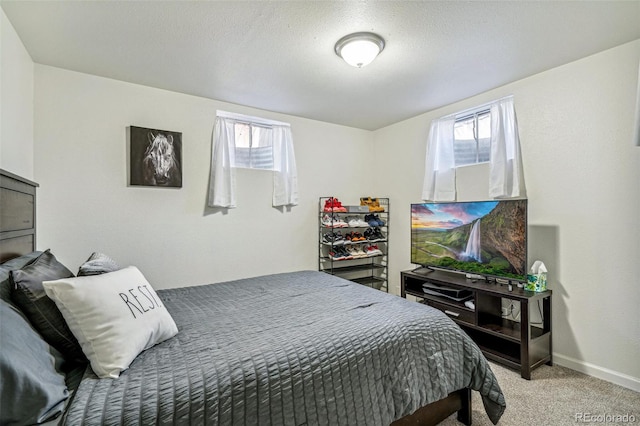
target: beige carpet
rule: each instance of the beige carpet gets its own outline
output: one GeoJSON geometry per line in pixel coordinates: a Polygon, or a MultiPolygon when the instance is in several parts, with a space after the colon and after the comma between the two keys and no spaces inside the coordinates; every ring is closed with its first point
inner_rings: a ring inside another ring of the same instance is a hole
{"type": "MultiPolygon", "coordinates": [[[[507,426],[540,426],[544,425],[555,426],[585,424],[633,424],[640,425],[640,393],[610,383],[560,366],[551,367],[544,365],[533,371],[531,381],[520,378],[519,373],[491,362],[491,367],[497,377],[506,399],[507,407],[498,425],[507,426]],[[636,418],[634,423],[621,417],[625,414],[636,418]],[[605,415],[614,416],[604,419],[605,415]],[[583,418],[576,417],[583,413],[583,418]]],[[[473,391],[473,412],[472,417],[473,425],[481,426],[492,425],[485,412],[478,392],[473,391]]],[[[442,425],[460,425],[454,415],[443,421],[442,425]]]]}

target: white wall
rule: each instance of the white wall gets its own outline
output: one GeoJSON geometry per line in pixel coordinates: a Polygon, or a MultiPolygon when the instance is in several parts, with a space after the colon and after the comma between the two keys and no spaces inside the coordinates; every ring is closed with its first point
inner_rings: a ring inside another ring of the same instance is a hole
{"type": "Polygon", "coordinates": [[[34,158],[33,135],[34,130],[33,97],[33,75],[34,65],[29,55],[3,10],[0,9],[0,168],[4,169],[29,179],[33,179],[34,171],[34,158]]]}
{"type": "MultiPolygon", "coordinates": [[[[637,222],[640,209],[640,149],[630,142],[640,40],[534,76],[380,130],[373,133],[120,82],[39,65],[35,65],[35,149],[30,142],[29,125],[14,127],[14,120],[5,115],[7,102],[19,105],[18,95],[6,93],[7,57],[25,58],[22,53],[7,55],[7,20],[2,14],[2,166],[39,182],[38,220],[40,249],[49,247],[71,268],[77,267],[94,249],[105,252],[123,264],[137,264],[157,287],[192,285],[268,273],[317,267],[317,196],[336,195],[348,205],[362,195],[391,196],[390,285],[397,291],[400,270],[409,268],[409,203],[419,201],[424,167],[425,140],[431,119],[514,93],[521,135],[529,203],[530,260],[541,259],[550,267],[550,287],[554,292],[554,356],[557,363],[640,390],[640,293],[636,262],[640,257],[640,227],[637,222]],[[226,214],[205,209],[213,117],[217,108],[291,122],[300,174],[301,204],[284,213],[270,207],[271,183],[260,171],[241,171],[238,176],[239,208],[226,214]],[[126,129],[129,124],[183,132],[184,187],[179,190],[127,187],[126,175],[126,129]],[[372,162],[379,166],[375,174],[369,173],[372,162]]],[[[486,166],[465,168],[459,175],[459,200],[486,198],[486,166]]],[[[24,70],[10,79],[29,88],[30,60],[18,60],[24,70]]],[[[28,100],[16,122],[32,120],[28,100]]]]}
{"type": "MultiPolygon", "coordinates": [[[[638,40],[411,119],[374,132],[376,158],[385,160],[387,173],[380,174],[377,182],[381,192],[392,194],[393,210],[391,220],[393,239],[390,266],[391,287],[398,292],[400,271],[411,268],[409,204],[420,201],[423,176],[426,137],[431,119],[490,101],[510,94],[514,95],[520,132],[529,205],[529,263],[541,258],[550,269],[550,287],[553,291],[553,341],[555,362],[640,390],[640,282],[638,270],[640,255],[640,190],[640,148],[632,144],[634,102],[640,46],[638,40]]],[[[458,174],[458,200],[488,199],[488,166],[463,167],[458,174]]]]}
{"type": "Polygon", "coordinates": [[[38,245],[40,249],[50,248],[69,268],[76,268],[94,251],[102,251],[122,265],[137,265],[156,288],[195,285],[257,275],[303,269],[318,269],[318,196],[336,195],[346,204],[354,203],[374,187],[369,174],[362,172],[374,158],[370,150],[371,132],[274,113],[35,64],[35,180],[41,184],[38,193],[38,245]],[[288,211],[271,208],[272,176],[268,171],[237,170],[238,208],[224,212],[206,208],[212,131],[217,108],[291,123],[298,169],[300,203],[288,211]],[[181,189],[130,187],[127,181],[127,129],[130,125],[182,132],[183,168],[183,185],[181,189]]]}

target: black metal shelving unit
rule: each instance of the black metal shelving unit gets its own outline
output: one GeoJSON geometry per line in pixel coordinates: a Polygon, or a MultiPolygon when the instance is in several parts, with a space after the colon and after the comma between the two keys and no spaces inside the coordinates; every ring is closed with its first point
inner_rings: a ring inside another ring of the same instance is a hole
{"type": "Polygon", "coordinates": [[[319,231],[319,260],[318,267],[320,271],[339,276],[357,283],[388,292],[388,259],[389,237],[389,225],[390,209],[389,198],[375,198],[380,206],[385,211],[353,211],[360,207],[360,200],[353,204],[342,201],[344,207],[351,211],[344,212],[324,210],[326,201],[334,197],[319,197],[318,227],[319,231]],[[369,215],[377,215],[385,224],[377,227],[385,238],[374,241],[365,240],[356,242],[323,242],[323,238],[326,233],[339,232],[345,235],[352,232],[357,232],[363,235],[365,230],[376,227],[368,226],[348,226],[349,218],[358,218],[363,220],[369,215]],[[347,248],[358,247],[365,251],[371,245],[377,246],[381,253],[364,257],[358,257],[350,259],[337,259],[331,254],[341,247],[347,248]],[[336,226],[341,220],[347,223],[347,226],[336,226]],[[326,215],[330,217],[330,221],[322,221],[326,215]]]}

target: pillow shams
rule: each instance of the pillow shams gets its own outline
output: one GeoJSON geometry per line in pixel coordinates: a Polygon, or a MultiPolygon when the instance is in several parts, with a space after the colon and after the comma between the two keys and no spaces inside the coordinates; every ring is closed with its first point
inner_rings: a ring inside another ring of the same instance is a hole
{"type": "Polygon", "coordinates": [[[150,284],[136,267],[131,266],[118,271],[97,275],[62,279],[54,281],[46,281],[42,284],[48,296],[55,301],[69,327],[78,340],[94,371],[101,378],[117,378],[143,350],[172,337],[178,332],[176,324],[150,284]]]}
{"type": "Polygon", "coordinates": [[[11,299],[11,292],[12,284],[10,278],[10,272],[13,270],[20,269],[29,263],[30,263],[43,252],[35,251],[12,259],[5,262],[0,265],[0,299],[1,299],[13,305],[14,303],[11,299]]]}
{"type": "Polygon", "coordinates": [[[4,301],[0,299],[0,344],[2,348],[0,352],[0,424],[31,424],[44,422],[58,416],[63,410],[65,401],[69,395],[64,376],[60,371],[62,356],[44,341],[19,311],[4,301]]]}
{"type": "Polygon", "coordinates": [[[86,262],[80,266],[77,276],[85,276],[96,275],[116,271],[121,269],[113,259],[102,253],[94,252],[86,262]]]}
{"type": "Polygon", "coordinates": [[[11,271],[10,274],[13,285],[11,296],[12,300],[21,310],[31,323],[47,342],[60,351],[68,360],[87,362],[78,343],[55,304],[45,293],[42,282],[46,280],[54,280],[74,276],[65,266],[60,263],[50,251],[46,250],[30,263],[20,269],[11,271]]]}

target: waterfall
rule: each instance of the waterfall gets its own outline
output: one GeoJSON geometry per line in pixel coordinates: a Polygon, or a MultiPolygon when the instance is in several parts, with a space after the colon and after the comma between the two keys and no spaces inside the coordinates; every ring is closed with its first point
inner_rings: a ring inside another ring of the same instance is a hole
{"type": "Polygon", "coordinates": [[[472,260],[473,259],[481,263],[481,249],[480,226],[480,220],[478,219],[473,224],[465,250],[462,254],[462,258],[472,260]]]}

